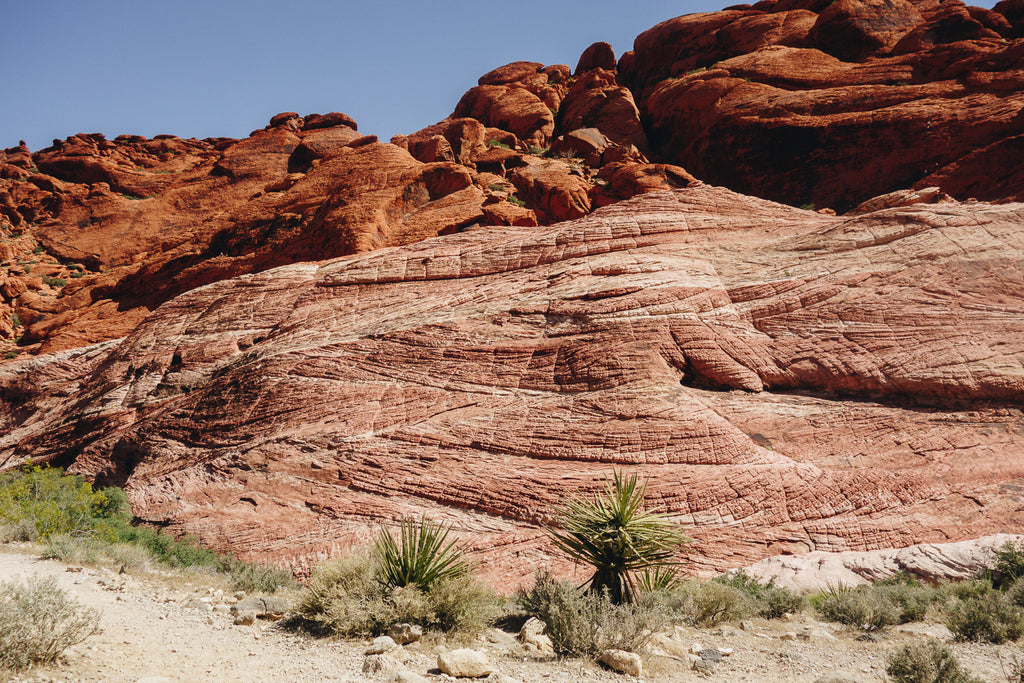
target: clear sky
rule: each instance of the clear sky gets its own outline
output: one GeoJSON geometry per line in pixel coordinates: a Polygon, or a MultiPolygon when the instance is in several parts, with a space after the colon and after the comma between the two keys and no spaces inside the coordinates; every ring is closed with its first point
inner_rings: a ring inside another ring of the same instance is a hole
{"type": "MultiPolygon", "coordinates": [[[[151,136],[165,132],[183,137],[244,137],[281,111],[314,112],[343,111],[357,120],[361,131],[388,140],[394,134],[412,132],[448,116],[463,93],[491,68],[519,59],[574,67],[582,51],[596,40],[612,43],[617,56],[631,48],[634,36],[661,21],[687,13],[720,10],[730,0],[585,0],[527,0],[487,3],[460,0],[359,2],[319,0],[292,2],[261,0],[0,0],[0,148],[12,147],[23,138],[34,151],[77,132],[101,132],[111,137],[124,133],[151,136]]],[[[996,0],[983,0],[979,4],[990,8],[996,0]]]]}

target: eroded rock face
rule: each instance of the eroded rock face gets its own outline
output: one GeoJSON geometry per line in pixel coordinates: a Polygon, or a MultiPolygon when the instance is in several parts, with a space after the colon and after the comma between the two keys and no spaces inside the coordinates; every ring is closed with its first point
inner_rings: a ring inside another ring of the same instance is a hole
{"type": "Polygon", "coordinates": [[[1024,124],[1017,114],[1024,104],[1018,66],[1022,47],[1015,38],[1016,5],[1007,1],[991,11],[968,7],[958,0],[942,2],[897,0],[842,0],[838,2],[760,2],[751,7],[681,17],[664,22],[638,36],[633,49],[618,62],[618,79],[633,92],[655,159],[678,164],[705,181],[794,205],[813,204],[842,212],[874,196],[901,189],[934,185],[959,199],[1020,200],[1024,188],[1017,173],[1007,177],[1003,170],[1024,124]],[[974,173],[986,180],[971,182],[974,173]]]}
{"type": "Polygon", "coordinates": [[[686,552],[692,571],[715,571],[783,553],[873,549],[966,538],[1021,528],[1023,340],[1020,336],[1024,206],[946,203],[897,207],[853,217],[826,216],[702,185],[645,195],[552,227],[482,229],[327,262],[290,265],[197,288],[159,307],[122,342],[6,364],[0,374],[0,462],[9,467],[28,457],[62,463],[99,480],[126,484],[135,514],[226,550],[303,567],[319,556],[367,540],[379,524],[421,512],[452,523],[477,553],[486,575],[503,584],[557,558],[540,526],[566,492],[593,492],[617,466],[651,476],[649,491],[697,540],[686,552]]]}

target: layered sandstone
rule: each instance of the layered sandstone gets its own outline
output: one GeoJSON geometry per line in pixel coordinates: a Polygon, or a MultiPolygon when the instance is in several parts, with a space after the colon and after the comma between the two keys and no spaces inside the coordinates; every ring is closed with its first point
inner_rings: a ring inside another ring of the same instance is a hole
{"type": "Polygon", "coordinates": [[[572,219],[643,192],[685,186],[695,178],[784,203],[846,211],[880,194],[933,187],[957,199],[1021,200],[1024,177],[1017,162],[1024,135],[1019,2],[1007,0],[992,10],[968,7],[959,0],[766,0],[717,12],[682,16],[650,28],[618,61],[608,43],[594,43],[574,68],[523,61],[494,68],[465,93],[449,118],[386,144],[362,133],[346,114],[278,114],[246,140],[77,135],[33,153],[22,145],[0,153],[0,361],[26,353],[45,353],[123,336],[161,302],[196,286],[289,263],[332,258],[488,225],[528,227],[572,219]]]}
{"type": "Polygon", "coordinates": [[[471,544],[489,576],[504,581],[557,559],[541,530],[566,492],[591,492],[617,467],[651,476],[651,498],[688,526],[690,570],[713,571],[784,553],[873,549],[961,539],[1018,529],[1024,521],[1021,398],[1024,393],[1023,205],[917,204],[847,217],[826,216],[702,185],[690,189],[653,192],[556,226],[529,229],[492,227],[320,263],[289,265],[196,288],[159,307],[124,340],[7,364],[0,373],[0,463],[9,467],[29,457],[63,464],[103,482],[124,483],[137,516],[220,548],[304,567],[311,559],[366,540],[378,525],[415,513],[447,521],[471,544]]]}

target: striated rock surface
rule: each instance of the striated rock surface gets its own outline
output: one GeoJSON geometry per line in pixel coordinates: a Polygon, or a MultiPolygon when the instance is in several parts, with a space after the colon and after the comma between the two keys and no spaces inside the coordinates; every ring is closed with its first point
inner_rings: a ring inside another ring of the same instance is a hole
{"type": "Polygon", "coordinates": [[[903,548],[866,551],[849,551],[834,553],[817,552],[767,558],[745,569],[748,574],[765,581],[773,578],[775,583],[801,593],[811,593],[826,589],[830,586],[854,586],[886,579],[901,573],[932,582],[943,580],[961,580],[970,578],[983,568],[991,564],[993,552],[1008,542],[1019,543],[1024,537],[1008,534],[997,534],[981,538],[949,543],[920,544],[903,548]]]}
{"type": "Polygon", "coordinates": [[[158,307],[124,340],[9,363],[0,368],[0,465],[10,467],[29,458],[52,461],[106,482],[126,484],[135,515],[223,549],[303,567],[320,556],[367,540],[379,525],[421,512],[450,523],[472,546],[486,574],[503,585],[558,557],[540,529],[565,492],[593,492],[617,466],[651,476],[649,493],[697,539],[685,552],[691,571],[712,572],[781,554],[890,548],[1014,531],[1024,523],[1024,414],[1024,341],[1019,330],[1024,308],[1024,206],[950,203],[904,205],[851,217],[833,217],[699,185],[685,189],[651,192],[570,222],[530,229],[492,227],[320,263],[293,264],[196,288],[158,307]]]}

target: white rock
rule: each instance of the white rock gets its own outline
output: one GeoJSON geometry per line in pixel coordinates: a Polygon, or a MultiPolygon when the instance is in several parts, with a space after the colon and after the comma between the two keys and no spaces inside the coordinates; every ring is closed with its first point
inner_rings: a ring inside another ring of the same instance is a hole
{"type": "Polygon", "coordinates": [[[475,650],[467,649],[458,649],[437,655],[437,665],[445,674],[456,677],[462,677],[477,678],[486,676],[494,672],[494,667],[486,655],[475,650]]]}
{"type": "Polygon", "coordinates": [[[642,673],[642,659],[635,653],[615,649],[604,650],[600,655],[599,661],[614,670],[623,673],[634,676],[640,676],[642,673]]]}
{"type": "Polygon", "coordinates": [[[689,648],[689,652],[692,654],[695,654],[699,655],[701,651],[705,649],[702,644],[696,642],[692,642],[689,648]]]}
{"type": "Polygon", "coordinates": [[[381,636],[374,639],[368,648],[364,653],[366,655],[375,655],[387,653],[392,651],[399,647],[395,640],[388,636],[381,636]]]}
{"type": "Polygon", "coordinates": [[[391,680],[394,683],[430,683],[429,679],[417,673],[403,669],[395,673],[391,680]]]}

